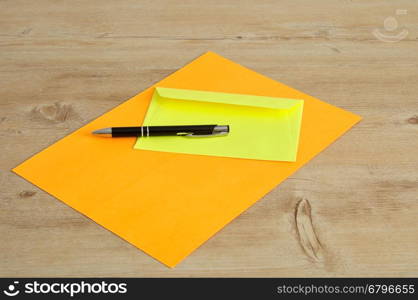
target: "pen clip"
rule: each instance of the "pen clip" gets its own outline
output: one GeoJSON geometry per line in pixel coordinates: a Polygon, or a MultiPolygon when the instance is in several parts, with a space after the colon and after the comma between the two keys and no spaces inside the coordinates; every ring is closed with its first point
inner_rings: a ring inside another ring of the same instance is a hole
{"type": "Polygon", "coordinates": [[[229,126],[227,125],[215,125],[212,130],[212,133],[208,134],[197,134],[193,132],[181,132],[177,133],[178,136],[191,137],[208,137],[223,136],[228,134],[229,132],[229,126]]]}
{"type": "Polygon", "coordinates": [[[183,134],[179,134],[182,136],[187,137],[195,137],[193,138],[202,137],[208,137],[221,136],[226,135],[229,133],[227,132],[218,132],[214,133],[205,135],[200,135],[192,133],[183,134]]]}

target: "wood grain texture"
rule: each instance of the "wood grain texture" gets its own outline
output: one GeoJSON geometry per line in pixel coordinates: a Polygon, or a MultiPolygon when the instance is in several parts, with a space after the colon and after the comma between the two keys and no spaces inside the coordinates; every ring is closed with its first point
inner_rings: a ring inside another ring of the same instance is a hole
{"type": "Polygon", "coordinates": [[[418,276],[418,138],[418,2],[414,0],[386,1],[361,0],[209,1],[198,0],[168,1],[66,1],[44,0],[35,1],[1,0],[0,5],[0,173],[0,276],[148,276],[155,277],[202,276],[418,276]],[[364,120],[344,136],[217,234],[174,269],[169,269],[88,219],[9,171],[25,159],[161,79],[209,49],[241,64],[328,102],[362,115],[364,120]],[[408,35],[403,40],[393,43],[380,41],[371,33],[377,29],[390,36],[406,28],[408,35]],[[385,31],[382,24],[387,16],[395,17],[401,28],[392,32],[385,31]],[[396,15],[397,9],[406,9],[408,14],[396,15]]]}

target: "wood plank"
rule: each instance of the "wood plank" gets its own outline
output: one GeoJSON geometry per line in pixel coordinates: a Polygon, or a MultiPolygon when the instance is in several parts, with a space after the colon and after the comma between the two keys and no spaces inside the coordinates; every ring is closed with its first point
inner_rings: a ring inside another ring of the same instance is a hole
{"type": "Polygon", "coordinates": [[[35,1],[0,1],[0,186],[0,231],[3,241],[0,245],[0,276],[151,276],[155,277],[196,276],[418,276],[418,201],[418,162],[416,157],[418,122],[417,80],[418,76],[418,37],[417,2],[412,0],[392,1],[307,0],[211,1],[63,1],[43,0],[35,1]],[[25,159],[161,79],[209,49],[254,70],[333,104],[362,115],[364,119],[361,123],[212,238],[173,270],[167,268],[119,238],[9,171],[25,159]],[[395,43],[379,41],[372,33],[377,29],[388,35],[408,30],[407,37],[395,43]],[[401,26],[392,33],[383,29],[384,19],[394,16],[401,26]],[[311,229],[303,232],[301,225],[311,229]]]}

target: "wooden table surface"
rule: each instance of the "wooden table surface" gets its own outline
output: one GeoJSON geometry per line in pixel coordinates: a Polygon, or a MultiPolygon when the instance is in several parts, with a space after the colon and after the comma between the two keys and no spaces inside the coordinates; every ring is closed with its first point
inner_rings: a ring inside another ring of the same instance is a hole
{"type": "Polygon", "coordinates": [[[165,1],[67,1],[45,0],[35,1],[1,0],[0,8],[0,276],[137,276],[164,277],[187,276],[297,276],[418,276],[418,4],[417,0],[391,1],[353,0],[220,1],[189,0],[165,1]],[[363,121],[208,241],[174,269],[168,268],[10,171],[14,166],[178,69],[193,59],[209,50],[328,102],[363,116],[363,121]]]}

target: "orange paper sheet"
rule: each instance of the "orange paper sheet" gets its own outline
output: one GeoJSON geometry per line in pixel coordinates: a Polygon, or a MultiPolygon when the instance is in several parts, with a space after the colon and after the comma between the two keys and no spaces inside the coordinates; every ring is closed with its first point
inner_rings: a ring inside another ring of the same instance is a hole
{"type": "MultiPolygon", "coordinates": [[[[115,126],[132,126],[141,124],[152,96],[153,87],[144,91],[32,157],[14,169],[13,171],[168,266],[173,267],[223,227],[325,148],[361,119],[359,116],[326,103],[241,66],[210,51],[156,84],[162,87],[213,91],[305,100],[298,156],[296,162],[282,162],[206,156],[138,150],[132,150],[135,138],[115,139],[92,136],[91,131],[99,128],[115,126]]],[[[87,238],[80,235],[80,239],[87,238]]]]}

